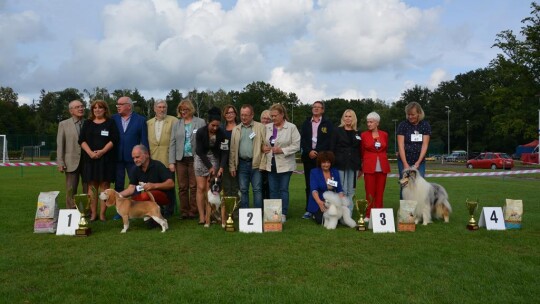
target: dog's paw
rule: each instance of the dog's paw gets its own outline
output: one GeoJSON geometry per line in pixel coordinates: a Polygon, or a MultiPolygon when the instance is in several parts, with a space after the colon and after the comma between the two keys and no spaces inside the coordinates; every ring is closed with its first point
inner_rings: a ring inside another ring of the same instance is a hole
{"type": "Polygon", "coordinates": [[[120,231],[122,232],[120,233],[126,233],[126,230],[124,229],[120,231]]]}

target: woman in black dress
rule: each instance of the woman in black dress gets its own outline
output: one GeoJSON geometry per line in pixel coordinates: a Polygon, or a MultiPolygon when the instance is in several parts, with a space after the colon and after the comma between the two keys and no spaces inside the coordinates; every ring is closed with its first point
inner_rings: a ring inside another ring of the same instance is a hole
{"type": "MultiPolygon", "coordinates": [[[[83,181],[87,182],[91,201],[91,221],[95,221],[97,217],[97,196],[92,193],[92,189],[96,189],[100,192],[110,187],[110,182],[114,180],[115,176],[115,154],[113,148],[118,143],[119,135],[115,122],[110,117],[110,113],[107,103],[102,100],[94,100],[91,105],[91,109],[90,119],[86,120],[82,128],[79,140],[80,145],[83,150],[83,181]]],[[[100,220],[105,221],[106,204],[101,204],[100,213],[100,220]]]]}

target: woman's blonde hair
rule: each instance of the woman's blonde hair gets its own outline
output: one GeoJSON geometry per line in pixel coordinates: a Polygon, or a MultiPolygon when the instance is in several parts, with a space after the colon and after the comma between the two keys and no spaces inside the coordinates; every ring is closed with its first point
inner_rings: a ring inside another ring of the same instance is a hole
{"type": "Polygon", "coordinates": [[[269,110],[272,111],[276,110],[277,111],[281,114],[283,114],[285,120],[289,121],[285,107],[281,104],[280,103],[276,103],[271,106],[269,110]]]}
{"type": "Polygon", "coordinates": [[[193,116],[195,109],[191,100],[189,99],[184,99],[178,104],[177,109],[177,117],[179,118],[183,117],[181,115],[181,109],[183,108],[187,108],[189,116],[193,116]]]}
{"type": "Polygon", "coordinates": [[[350,113],[352,117],[352,121],[351,125],[353,130],[356,131],[357,131],[357,117],[355,113],[352,109],[346,109],[342,115],[341,120],[339,127],[344,127],[345,125],[344,118],[347,113],[350,113]]]}
{"type": "Polygon", "coordinates": [[[412,109],[416,109],[416,110],[419,115],[418,121],[424,120],[425,114],[421,106],[418,102],[411,102],[405,107],[406,119],[408,114],[412,109]]]}

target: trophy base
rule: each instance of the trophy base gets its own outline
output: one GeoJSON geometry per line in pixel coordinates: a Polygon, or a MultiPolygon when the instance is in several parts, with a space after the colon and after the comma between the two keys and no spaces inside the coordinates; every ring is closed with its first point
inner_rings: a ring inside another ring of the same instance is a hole
{"type": "Polygon", "coordinates": [[[471,224],[467,225],[467,229],[473,231],[478,230],[479,228],[479,226],[477,225],[469,225],[471,224]]]}
{"type": "Polygon", "coordinates": [[[236,231],[234,226],[230,227],[232,226],[226,226],[225,229],[226,232],[234,232],[236,231]]]}
{"type": "Polygon", "coordinates": [[[91,228],[79,228],[81,229],[76,229],[75,234],[76,236],[85,237],[89,236],[91,233],[91,228]]]}
{"type": "Polygon", "coordinates": [[[356,230],[360,232],[368,230],[367,229],[367,227],[365,226],[358,226],[357,225],[356,230]]]}

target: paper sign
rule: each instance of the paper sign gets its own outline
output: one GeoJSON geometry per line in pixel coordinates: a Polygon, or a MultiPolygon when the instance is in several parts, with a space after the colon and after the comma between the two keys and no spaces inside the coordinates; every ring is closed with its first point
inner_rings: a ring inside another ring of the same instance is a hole
{"type": "Polygon", "coordinates": [[[80,220],[80,212],[75,209],[62,209],[59,211],[59,215],[57,228],[56,235],[75,235],[75,232],[78,227],[78,224],[80,220]]]}
{"type": "Polygon", "coordinates": [[[371,217],[369,223],[369,229],[372,229],[374,233],[395,233],[395,224],[393,210],[392,208],[372,208],[371,211],[371,217]]]}
{"type": "Polygon", "coordinates": [[[240,208],[239,211],[239,232],[249,233],[253,232],[258,233],[262,233],[262,213],[260,208],[240,208]]]}
{"type": "Polygon", "coordinates": [[[506,230],[503,213],[501,207],[483,207],[480,217],[479,223],[479,227],[485,227],[489,230],[506,230]]]}

